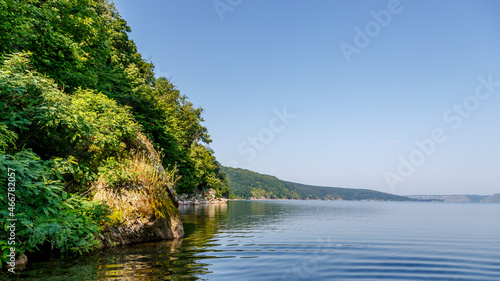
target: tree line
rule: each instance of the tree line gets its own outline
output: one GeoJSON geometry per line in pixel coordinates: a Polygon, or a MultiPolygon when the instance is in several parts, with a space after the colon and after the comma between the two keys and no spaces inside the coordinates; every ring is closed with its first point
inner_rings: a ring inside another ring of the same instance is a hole
{"type": "MultiPolygon", "coordinates": [[[[130,28],[109,0],[0,0],[0,186],[7,187],[7,168],[16,169],[17,187],[16,215],[19,221],[17,235],[20,253],[35,251],[47,243],[65,253],[84,252],[98,245],[96,235],[110,215],[105,205],[92,201],[91,186],[103,178],[112,185],[118,186],[135,175],[128,168],[131,160],[140,149],[144,135],[161,155],[161,163],[153,164],[165,169],[177,193],[189,193],[214,188],[219,196],[227,196],[229,192],[227,180],[208,145],[211,140],[202,118],[203,109],[195,106],[166,77],[156,77],[153,64],[142,57],[135,44],[128,36],[130,28]]],[[[7,261],[7,193],[2,191],[0,202],[3,261],[7,261]]]]}
{"type": "Polygon", "coordinates": [[[350,200],[354,201],[363,200],[386,201],[407,201],[412,200],[406,197],[365,189],[314,186],[290,182],[281,180],[273,176],[261,174],[247,170],[224,167],[223,170],[226,174],[229,181],[230,191],[230,197],[240,199],[288,199],[311,200],[350,200]]]}

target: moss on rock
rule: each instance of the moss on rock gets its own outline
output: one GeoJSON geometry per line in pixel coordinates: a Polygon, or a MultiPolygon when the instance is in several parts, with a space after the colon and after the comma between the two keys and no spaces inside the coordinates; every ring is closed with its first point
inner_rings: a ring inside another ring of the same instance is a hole
{"type": "Polygon", "coordinates": [[[145,136],[140,135],[138,139],[138,148],[132,155],[130,160],[121,164],[120,179],[115,176],[112,170],[102,174],[92,188],[94,200],[103,202],[111,207],[110,222],[103,229],[100,238],[104,247],[127,244],[178,238],[183,236],[184,232],[173,189],[175,182],[173,174],[169,174],[162,168],[159,155],[145,136]]]}

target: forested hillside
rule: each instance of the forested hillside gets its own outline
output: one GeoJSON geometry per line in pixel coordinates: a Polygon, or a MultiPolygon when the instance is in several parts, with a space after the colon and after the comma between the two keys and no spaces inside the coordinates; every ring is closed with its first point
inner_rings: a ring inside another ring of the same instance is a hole
{"type": "Polygon", "coordinates": [[[310,199],[333,200],[366,200],[389,201],[411,201],[406,197],[365,189],[359,189],[313,186],[284,181],[273,176],[265,175],[242,169],[237,169],[225,167],[222,169],[227,175],[232,197],[243,199],[255,198],[260,199],[310,199]]]}
{"type": "Polygon", "coordinates": [[[1,242],[4,262],[9,251],[7,221],[8,216],[17,218],[16,235],[17,255],[49,248],[64,253],[85,252],[99,245],[97,237],[104,225],[123,223],[125,215],[134,213],[126,208],[92,200],[98,188],[136,190],[142,194],[150,194],[151,218],[168,216],[173,187],[178,193],[191,193],[196,190],[214,188],[219,196],[228,194],[227,182],[211,150],[205,145],[212,141],[203,123],[202,109],[194,106],[167,78],[155,76],[154,65],[139,55],[135,43],[127,37],[130,29],[109,0],[0,0],[0,183],[2,187],[12,186],[12,195],[5,190],[0,194],[2,221],[1,242]],[[9,209],[10,197],[16,204],[9,209]]]}

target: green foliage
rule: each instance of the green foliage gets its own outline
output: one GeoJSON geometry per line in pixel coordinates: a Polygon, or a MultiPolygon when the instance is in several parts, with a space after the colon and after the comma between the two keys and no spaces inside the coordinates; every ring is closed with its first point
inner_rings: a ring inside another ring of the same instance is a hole
{"type": "Polygon", "coordinates": [[[15,140],[18,138],[17,134],[9,130],[6,124],[2,123],[0,123],[0,147],[4,153],[8,146],[13,145],[15,144],[15,140]]]}
{"type": "Polygon", "coordinates": [[[70,150],[61,155],[66,158],[72,156],[77,158],[82,170],[77,173],[72,174],[76,180],[80,180],[84,185],[89,180],[95,179],[95,174],[99,171],[99,167],[106,164],[109,159],[123,158],[127,156],[128,152],[127,148],[130,148],[141,129],[127,109],[117,105],[115,101],[108,98],[102,94],[98,94],[91,90],[78,90],[69,98],[70,102],[63,118],[69,131],[67,134],[67,140],[71,143],[70,150]]]}
{"type": "Polygon", "coordinates": [[[99,170],[98,175],[99,177],[104,179],[108,185],[116,187],[122,186],[126,183],[132,181],[134,178],[134,174],[127,169],[127,165],[130,161],[128,159],[124,159],[121,161],[113,157],[109,157],[111,158],[106,159],[103,163],[98,169],[99,170]]]}
{"type": "MultiPolygon", "coordinates": [[[[18,214],[23,221],[23,229],[18,239],[24,252],[35,251],[40,244],[47,243],[64,253],[85,251],[96,245],[95,236],[107,210],[101,205],[90,202],[75,193],[89,195],[89,187],[102,179],[109,185],[116,187],[133,183],[138,185],[148,181],[153,185],[162,184],[155,176],[141,177],[131,166],[134,152],[140,145],[138,136],[141,132],[149,137],[158,151],[163,151],[162,166],[155,162],[151,164],[165,175],[178,192],[187,193],[214,187],[218,196],[228,196],[229,190],[227,179],[211,150],[205,146],[211,142],[207,129],[203,126],[202,109],[196,107],[166,78],[155,78],[153,64],[143,59],[134,42],[127,37],[130,29],[109,0],[0,0],[0,99],[0,168],[5,169],[7,163],[20,169],[19,179],[22,183],[22,212],[18,214]]],[[[154,194],[159,199],[151,203],[158,214],[172,213],[170,200],[173,195],[169,188],[168,194],[154,194]]],[[[165,192],[164,186],[154,191],[165,192]]],[[[120,215],[115,213],[114,218],[119,221],[120,215]]]]}
{"type": "Polygon", "coordinates": [[[200,186],[204,189],[212,188],[216,190],[216,197],[227,197],[229,194],[229,188],[226,176],[221,170],[221,165],[218,163],[213,155],[213,151],[205,146],[196,143],[192,145],[190,157],[194,161],[195,165],[195,175],[198,180],[198,186],[200,186]]]}
{"type": "MultiPolygon", "coordinates": [[[[82,102],[82,107],[75,100],[59,99],[55,96],[62,94],[53,85],[61,85],[69,95],[78,95],[78,99],[87,99],[92,96],[89,88],[101,93],[123,105],[130,106],[137,122],[143,127],[144,131],[153,141],[158,149],[163,149],[167,155],[163,160],[164,167],[176,168],[180,178],[176,187],[179,192],[187,193],[213,185],[217,181],[223,181],[223,177],[218,173],[202,177],[206,180],[200,181],[197,177],[200,173],[198,159],[194,159],[191,147],[199,142],[207,144],[211,142],[206,128],[202,125],[201,108],[197,108],[165,78],[155,78],[153,65],[142,58],[135,44],[127,35],[130,29],[111,3],[105,0],[51,1],[32,0],[28,1],[0,0],[0,19],[2,23],[0,30],[0,56],[12,60],[9,54],[16,52],[32,52],[31,64],[33,68],[53,79],[41,86],[54,95],[52,99],[41,99],[48,104],[46,116],[34,116],[20,115],[15,117],[13,125],[30,132],[27,139],[20,139],[18,144],[31,147],[44,158],[54,155],[63,159],[73,155],[79,163],[76,181],[86,183],[96,180],[93,176],[100,161],[111,156],[106,154],[109,150],[98,145],[117,145],[116,139],[89,139],[89,133],[95,129],[93,116],[81,114],[89,103],[82,102]],[[50,134],[60,141],[53,143],[39,143],[31,136],[40,134],[43,123],[29,123],[36,117],[40,117],[36,121],[52,119],[50,134]],[[75,127],[75,119],[72,115],[60,116],[61,107],[72,107],[74,115],[91,124],[81,124],[75,127]],[[45,151],[39,147],[51,148],[45,151]],[[79,152],[72,151],[77,146],[79,152]]],[[[24,99],[24,108],[42,104],[37,92],[29,90],[33,97],[24,99]]],[[[15,72],[26,74],[27,64],[18,64],[25,69],[15,72]]],[[[42,113],[34,108],[35,112],[24,113],[42,113]]],[[[121,131],[117,127],[115,132],[121,131]]]]}
{"type": "MultiPolygon", "coordinates": [[[[52,180],[53,176],[44,163],[35,153],[26,150],[18,152],[14,155],[0,154],[0,186],[7,186],[7,177],[8,169],[15,170],[15,191],[16,203],[14,212],[16,221],[16,242],[15,246],[18,253],[31,252],[48,242],[53,250],[66,254],[87,252],[98,245],[97,235],[109,212],[106,206],[65,192],[60,181],[52,180]]],[[[7,245],[8,226],[10,222],[5,221],[9,218],[7,192],[1,192],[0,197],[1,229],[2,261],[7,261],[6,250],[11,247],[7,245]]]]}
{"type": "Polygon", "coordinates": [[[36,153],[47,159],[55,157],[54,164],[68,182],[72,182],[74,186],[87,184],[94,180],[99,167],[108,157],[123,156],[126,147],[130,146],[141,129],[127,109],[102,94],[89,90],[78,89],[73,95],[69,96],[64,93],[49,79],[29,69],[29,63],[28,54],[18,54],[9,55],[0,70],[0,105],[1,121],[16,134],[22,137],[17,140],[16,147],[24,146],[32,148],[36,153]]]}
{"type": "Polygon", "coordinates": [[[223,170],[227,175],[231,192],[234,197],[247,199],[251,197],[259,198],[284,199],[303,199],[301,195],[294,190],[287,187],[284,182],[272,176],[260,174],[246,170],[228,168],[224,167],[223,170]]]}
{"type": "Polygon", "coordinates": [[[361,189],[342,188],[313,186],[283,181],[273,176],[265,175],[246,170],[224,167],[223,169],[228,178],[232,198],[237,198],[248,199],[252,197],[257,198],[280,199],[309,199],[332,200],[366,200],[389,201],[409,201],[409,198],[371,190],[361,189]]]}
{"type": "Polygon", "coordinates": [[[111,96],[121,103],[131,106],[137,120],[143,127],[145,132],[155,143],[157,147],[163,149],[167,155],[162,159],[165,167],[178,168],[180,178],[176,187],[178,192],[185,193],[190,193],[195,189],[201,189],[217,185],[222,178],[216,174],[214,167],[203,168],[202,166],[212,165],[216,163],[211,151],[207,150],[200,142],[207,143],[211,142],[210,138],[205,127],[200,124],[204,121],[201,117],[202,109],[196,108],[188,101],[186,96],[181,95],[174,85],[164,78],[154,80],[153,85],[139,84],[138,79],[134,79],[139,73],[136,67],[128,70],[129,79],[135,81],[133,85],[138,85],[131,91],[119,96],[111,96]]]}
{"type": "Polygon", "coordinates": [[[106,65],[106,61],[110,55],[109,48],[108,30],[106,20],[103,16],[106,12],[106,6],[103,1],[83,0],[62,1],[58,0],[45,1],[39,0],[22,1],[12,0],[0,0],[0,19],[2,23],[0,30],[0,54],[3,55],[15,52],[31,51],[35,54],[33,62],[35,68],[55,79],[58,84],[72,91],[78,86],[89,88],[99,84],[99,74],[106,65]]]}

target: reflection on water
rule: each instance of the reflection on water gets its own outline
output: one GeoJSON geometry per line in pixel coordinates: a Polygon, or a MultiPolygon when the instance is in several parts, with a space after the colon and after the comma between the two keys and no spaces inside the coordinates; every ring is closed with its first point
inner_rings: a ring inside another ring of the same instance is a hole
{"type": "Polygon", "coordinates": [[[230,201],[228,205],[184,206],[180,209],[186,235],[183,239],[136,245],[111,249],[83,257],[30,263],[26,271],[14,278],[18,280],[289,280],[350,280],[354,279],[373,280],[387,279],[398,280],[500,280],[500,204],[463,204],[396,202],[239,201],[230,201]]]}
{"type": "Polygon", "coordinates": [[[30,262],[28,269],[14,277],[6,274],[1,276],[15,280],[149,280],[199,280],[198,276],[209,273],[203,260],[211,256],[200,256],[204,249],[214,244],[213,238],[218,228],[218,222],[227,220],[227,205],[222,204],[218,205],[199,206],[191,207],[180,207],[186,235],[181,239],[114,248],[105,250],[88,256],[42,262],[30,262]]]}

